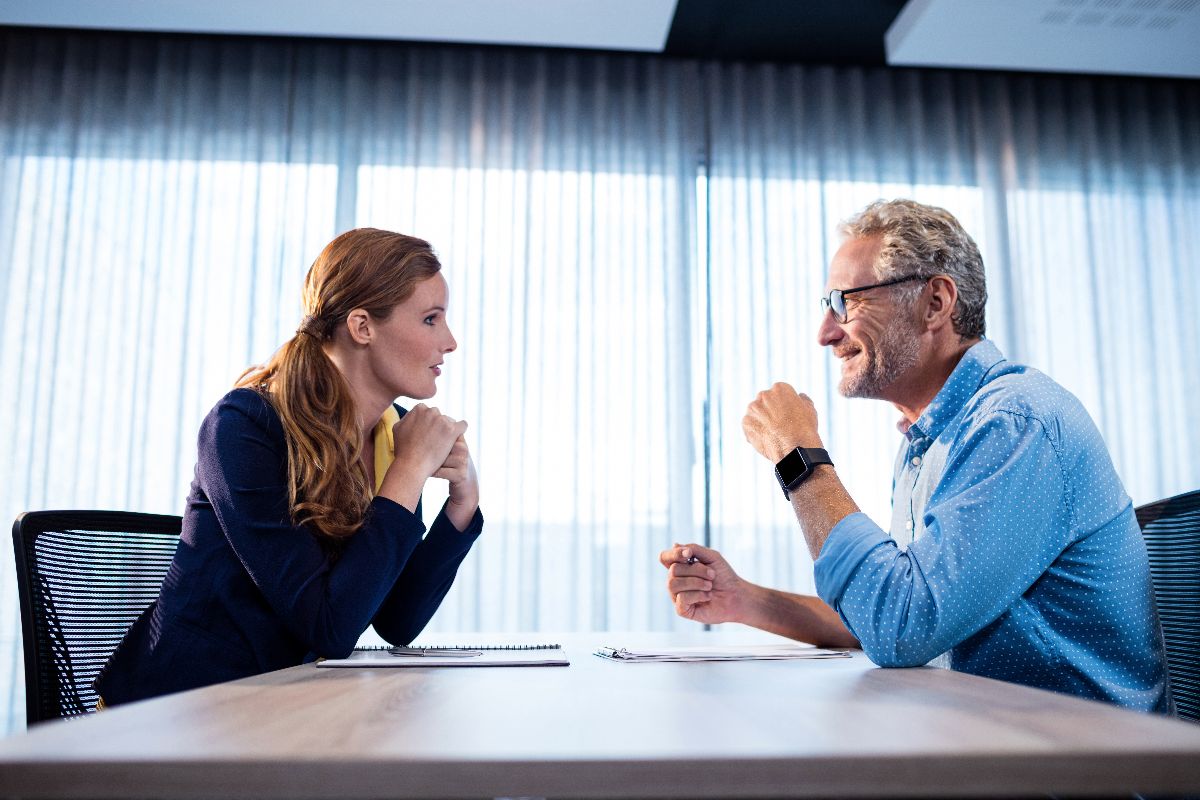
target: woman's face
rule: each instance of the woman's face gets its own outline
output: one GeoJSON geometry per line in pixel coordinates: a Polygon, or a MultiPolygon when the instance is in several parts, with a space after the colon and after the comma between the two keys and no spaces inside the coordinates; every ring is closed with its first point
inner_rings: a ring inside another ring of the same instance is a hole
{"type": "Polygon", "coordinates": [[[448,287],[444,278],[439,273],[419,283],[411,296],[393,309],[388,318],[377,323],[379,333],[375,346],[371,348],[373,368],[377,376],[393,395],[422,400],[432,397],[436,392],[435,381],[439,374],[444,355],[456,349],[457,344],[447,324],[448,287]]]}

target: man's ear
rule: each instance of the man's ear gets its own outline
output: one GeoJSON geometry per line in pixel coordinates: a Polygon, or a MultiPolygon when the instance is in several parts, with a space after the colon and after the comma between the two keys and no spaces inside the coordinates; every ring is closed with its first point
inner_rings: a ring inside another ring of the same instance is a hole
{"type": "Polygon", "coordinates": [[[367,310],[360,308],[356,308],[349,313],[345,322],[346,329],[351,339],[355,344],[364,345],[368,344],[372,341],[374,333],[373,320],[367,310]]]}
{"type": "Polygon", "coordinates": [[[957,287],[952,278],[946,275],[939,275],[930,279],[927,289],[927,301],[925,305],[924,323],[928,330],[935,331],[947,325],[953,325],[952,320],[957,300],[957,287]]]}

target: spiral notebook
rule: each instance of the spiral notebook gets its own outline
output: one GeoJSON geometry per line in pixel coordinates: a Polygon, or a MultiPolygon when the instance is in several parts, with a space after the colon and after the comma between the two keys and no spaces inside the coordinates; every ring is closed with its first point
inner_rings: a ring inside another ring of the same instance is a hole
{"type": "Polygon", "coordinates": [[[530,666],[569,666],[570,662],[559,644],[509,644],[505,645],[477,645],[381,647],[356,648],[347,659],[322,659],[317,662],[317,667],[364,667],[368,668],[530,666]]]}

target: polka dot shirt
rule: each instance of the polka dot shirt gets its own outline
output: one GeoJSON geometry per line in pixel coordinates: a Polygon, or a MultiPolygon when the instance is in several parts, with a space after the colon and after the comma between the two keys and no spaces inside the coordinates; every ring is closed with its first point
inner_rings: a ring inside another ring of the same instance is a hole
{"type": "Polygon", "coordinates": [[[1039,371],[1008,361],[987,339],[969,349],[924,414],[905,431],[895,469],[891,531],[885,532],[861,512],[845,518],[832,530],[814,567],[819,596],[838,611],[869,657],[880,666],[916,666],[940,659],[953,669],[1147,710],[1168,710],[1164,656],[1145,548],[1132,508],[1097,428],[1076,398],[1039,371]]]}

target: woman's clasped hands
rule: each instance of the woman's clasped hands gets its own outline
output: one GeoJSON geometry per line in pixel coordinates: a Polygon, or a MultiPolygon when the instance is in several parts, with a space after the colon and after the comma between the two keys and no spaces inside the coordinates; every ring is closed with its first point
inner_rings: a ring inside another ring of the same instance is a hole
{"type": "Polygon", "coordinates": [[[430,477],[447,480],[449,484],[449,494],[446,511],[448,517],[458,530],[464,529],[474,516],[479,500],[478,478],[464,434],[468,426],[465,421],[456,420],[437,409],[418,402],[393,427],[394,459],[380,493],[413,510],[425,481],[430,477]],[[388,494],[390,481],[411,504],[388,494]],[[403,474],[391,481],[393,470],[403,474]]]}

